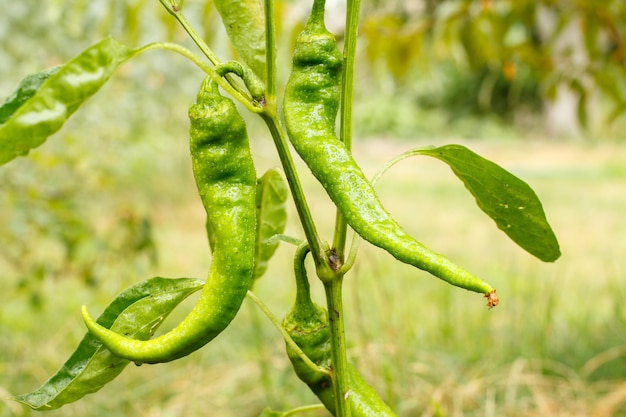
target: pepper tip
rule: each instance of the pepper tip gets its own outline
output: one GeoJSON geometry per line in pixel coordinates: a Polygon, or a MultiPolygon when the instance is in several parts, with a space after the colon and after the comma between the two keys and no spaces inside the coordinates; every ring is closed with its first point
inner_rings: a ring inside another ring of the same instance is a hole
{"type": "Polygon", "coordinates": [[[496,293],[496,290],[494,289],[485,294],[484,297],[487,298],[487,305],[488,309],[490,309],[498,305],[499,303],[499,299],[496,293]]]}

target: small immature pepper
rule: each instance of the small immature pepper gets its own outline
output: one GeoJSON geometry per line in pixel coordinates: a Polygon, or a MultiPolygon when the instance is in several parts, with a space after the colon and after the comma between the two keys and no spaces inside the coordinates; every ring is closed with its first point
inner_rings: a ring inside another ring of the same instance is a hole
{"type": "MultiPolygon", "coordinates": [[[[313,370],[295,351],[287,345],[287,353],[293,368],[299,379],[307,384],[311,390],[331,413],[335,414],[335,401],[333,383],[331,372],[331,337],[327,311],[313,302],[311,298],[309,284],[304,265],[304,260],[308,252],[308,247],[302,246],[298,248],[294,260],[294,270],[296,281],[296,299],[292,308],[283,320],[283,326],[292,339],[301,350],[318,368],[313,370]]],[[[350,389],[347,400],[353,417],[395,417],[394,413],[370,385],[366,382],[352,365],[348,364],[348,380],[350,389]]]]}
{"type": "Polygon", "coordinates": [[[187,355],[207,344],[228,326],[238,311],[252,282],[255,248],[255,204],[256,176],[249,146],[245,123],[239,114],[233,101],[220,95],[215,81],[207,76],[198,94],[197,101],[188,111],[191,122],[190,145],[193,173],[214,239],[213,256],[207,279],[198,302],[182,322],[169,332],[151,340],[141,341],[117,334],[97,324],[83,306],[83,317],[89,330],[114,354],[138,363],[157,363],[171,361],[187,355]]]}
{"type": "Polygon", "coordinates": [[[283,103],[286,126],[291,143],[355,232],[374,245],[384,249],[399,260],[426,271],[451,284],[475,292],[487,294],[494,290],[491,286],[458,266],[445,257],[432,251],[409,235],[384,208],[373,187],[343,143],[335,135],[334,130],[340,97],[342,58],[333,35],[324,26],[324,0],[315,0],[311,15],[302,32],[297,38],[293,56],[293,68],[286,89],[283,103]]]}

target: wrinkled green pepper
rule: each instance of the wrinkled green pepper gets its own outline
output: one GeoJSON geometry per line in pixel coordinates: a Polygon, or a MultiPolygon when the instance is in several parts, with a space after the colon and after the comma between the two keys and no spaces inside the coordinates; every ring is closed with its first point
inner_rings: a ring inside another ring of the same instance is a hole
{"type": "Polygon", "coordinates": [[[334,133],[335,123],[340,98],[342,59],[334,37],[324,26],[324,0],[315,0],[310,17],[297,39],[293,56],[293,67],[286,89],[283,103],[286,126],[291,143],[355,232],[371,243],[382,248],[399,260],[424,270],[453,285],[483,294],[489,298],[489,306],[498,305],[494,289],[488,284],[455,264],[447,258],[430,250],[407,233],[384,208],[371,184],[353,158],[350,152],[334,133]]]}
{"type": "MultiPolygon", "coordinates": [[[[198,94],[197,101],[188,111],[191,122],[190,141],[193,173],[214,239],[213,256],[207,280],[197,303],[183,321],[170,331],[156,338],[146,341],[131,339],[115,333],[97,324],[83,306],[83,317],[88,328],[108,349],[118,356],[140,363],[155,363],[171,361],[187,355],[208,343],[227,327],[238,311],[252,282],[255,247],[255,201],[256,175],[250,151],[245,123],[239,114],[233,101],[220,95],[216,82],[207,76],[198,94]]],[[[229,68],[215,68],[221,76],[229,68]]]]}

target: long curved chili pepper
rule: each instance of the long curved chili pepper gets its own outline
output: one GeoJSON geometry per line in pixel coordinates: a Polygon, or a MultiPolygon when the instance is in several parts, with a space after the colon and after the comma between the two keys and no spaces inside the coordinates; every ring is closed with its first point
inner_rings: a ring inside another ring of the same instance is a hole
{"type": "Polygon", "coordinates": [[[340,98],[342,59],[334,37],[324,26],[324,0],[315,0],[312,12],[302,32],[297,39],[293,56],[293,68],[285,91],[283,107],[286,126],[291,143],[355,232],[374,245],[384,249],[399,260],[426,271],[453,285],[483,294],[488,298],[490,307],[498,304],[495,290],[488,284],[455,264],[447,258],[430,250],[407,233],[384,208],[373,187],[347,149],[334,133],[335,122],[340,98]]]}
{"type": "Polygon", "coordinates": [[[197,96],[197,102],[188,110],[191,122],[190,145],[193,172],[201,199],[207,214],[207,220],[214,234],[213,256],[207,280],[198,302],[182,322],[169,332],[149,341],[140,341],[119,335],[97,324],[83,306],[83,318],[89,330],[111,351],[118,356],[140,363],[157,363],[171,361],[187,355],[208,343],[227,327],[238,311],[252,282],[255,245],[255,200],[256,176],[249,146],[245,123],[237,111],[233,101],[220,95],[216,82],[207,76],[197,96]]]}

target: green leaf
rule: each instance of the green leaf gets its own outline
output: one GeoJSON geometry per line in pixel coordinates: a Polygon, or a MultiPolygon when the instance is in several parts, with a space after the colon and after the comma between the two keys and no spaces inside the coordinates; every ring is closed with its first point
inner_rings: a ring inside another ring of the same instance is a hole
{"type": "Polygon", "coordinates": [[[418,153],[434,157],[448,164],[457,177],[462,180],[466,187],[475,198],[478,205],[485,213],[495,221],[498,227],[503,231],[516,243],[526,251],[543,261],[550,262],[555,261],[560,255],[560,251],[558,241],[545,216],[541,202],[529,185],[498,165],[480,156],[460,145],[448,145],[437,148],[420,149],[418,153]]]}
{"type": "Polygon", "coordinates": [[[273,236],[283,234],[287,220],[286,202],[288,194],[288,190],[285,181],[280,173],[277,169],[269,169],[257,182],[256,200],[257,214],[257,229],[255,259],[254,279],[258,279],[266,271],[268,262],[273,255],[279,243],[276,239],[270,240],[273,236]]]}
{"type": "Polygon", "coordinates": [[[265,53],[265,18],[263,6],[261,0],[215,0],[214,2],[217,10],[221,17],[228,36],[234,48],[241,58],[253,71],[261,80],[266,80],[265,53]]]}
{"type": "Polygon", "coordinates": [[[0,107],[0,125],[4,123],[20,106],[34,95],[43,83],[51,76],[58,72],[61,66],[56,66],[36,73],[30,74],[21,81],[12,95],[8,97],[0,107]]]}
{"type": "MultiPolygon", "coordinates": [[[[191,278],[172,279],[155,277],[129,287],[118,295],[109,305],[97,320],[100,324],[117,332],[136,339],[145,340],[149,339],[167,316],[176,306],[192,293],[201,289],[204,284],[203,280],[191,278]]],[[[61,368],[36,391],[14,397],[14,399],[34,409],[43,410],[52,410],[77,400],[87,394],[95,392],[119,375],[129,362],[112,354],[91,334],[87,332],[75,351],[61,368]]]]}
{"type": "Polygon", "coordinates": [[[31,76],[28,87],[20,91],[20,87],[16,90],[17,97],[9,99],[12,104],[7,104],[7,117],[0,126],[0,166],[19,156],[26,155],[30,150],[39,146],[51,135],[59,130],[71,115],[108,80],[117,67],[133,56],[135,52],[111,38],[107,38],[88,48],[70,61],[55,70],[50,74],[39,73],[31,76]]]}

